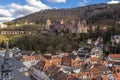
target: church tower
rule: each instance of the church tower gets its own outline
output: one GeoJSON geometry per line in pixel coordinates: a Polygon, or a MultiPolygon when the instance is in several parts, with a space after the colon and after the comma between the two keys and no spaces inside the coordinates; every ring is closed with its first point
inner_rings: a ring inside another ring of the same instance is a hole
{"type": "Polygon", "coordinates": [[[6,47],[5,56],[4,57],[4,61],[1,67],[1,80],[13,80],[13,67],[11,63],[10,62],[9,50],[9,46],[7,41],[6,47]]]}

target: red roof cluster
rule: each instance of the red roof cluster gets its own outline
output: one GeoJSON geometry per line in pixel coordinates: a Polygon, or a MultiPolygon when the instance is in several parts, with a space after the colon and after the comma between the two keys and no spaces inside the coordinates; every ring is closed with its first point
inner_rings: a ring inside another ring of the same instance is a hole
{"type": "Polygon", "coordinates": [[[109,54],[109,57],[112,58],[120,58],[120,54],[109,54]]]}

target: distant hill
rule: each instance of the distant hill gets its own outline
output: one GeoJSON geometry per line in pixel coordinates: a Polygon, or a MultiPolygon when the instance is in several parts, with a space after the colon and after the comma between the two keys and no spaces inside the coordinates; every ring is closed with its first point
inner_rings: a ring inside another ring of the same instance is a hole
{"type": "Polygon", "coordinates": [[[66,9],[53,9],[40,11],[26,16],[24,17],[18,18],[12,21],[15,22],[28,21],[32,22],[41,23],[45,23],[47,19],[49,19],[53,22],[59,21],[63,19],[66,22],[68,22],[72,20],[76,20],[76,21],[84,19],[85,20],[90,24],[111,24],[109,25],[115,24],[115,23],[120,21],[120,4],[94,4],[96,5],[91,5],[87,6],[74,8],[66,9]]]}

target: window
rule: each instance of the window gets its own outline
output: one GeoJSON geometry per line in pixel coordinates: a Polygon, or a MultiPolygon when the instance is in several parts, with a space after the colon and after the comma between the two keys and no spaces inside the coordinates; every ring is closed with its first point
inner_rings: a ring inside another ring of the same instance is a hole
{"type": "Polygon", "coordinates": [[[110,75],[109,80],[115,80],[113,76],[111,76],[110,75]]]}
{"type": "Polygon", "coordinates": [[[107,72],[103,71],[103,75],[104,74],[107,72]]]}
{"type": "Polygon", "coordinates": [[[5,76],[6,79],[10,78],[9,77],[9,73],[6,73],[5,76]]]}
{"type": "Polygon", "coordinates": [[[13,73],[11,71],[11,77],[13,77],[13,73]]]}
{"type": "Polygon", "coordinates": [[[87,78],[87,75],[86,75],[82,76],[82,78],[83,80],[87,80],[88,76],[87,78]]]}

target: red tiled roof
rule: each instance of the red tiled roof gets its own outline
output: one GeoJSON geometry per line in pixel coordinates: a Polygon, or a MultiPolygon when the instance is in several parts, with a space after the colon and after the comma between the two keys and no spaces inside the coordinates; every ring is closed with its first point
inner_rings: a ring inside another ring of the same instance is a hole
{"type": "Polygon", "coordinates": [[[57,73],[60,69],[60,67],[56,66],[56,68],[50,73],[54,74],[57,73]]]}
{"type": "Polygon", "coordinates": [[[109,54],[109,57],[112,58],[120,58],[120,54],[109,54]]]}
{"type": "Polygon", "coordinates": [[[79,79],[72,75],[70,75],[69,77],[68,75],[68,80],[79,80],[79,79]]]}
{"type": "Polygon", "coordinates": [[[79,75],[87,75],[91,73],[88,72],[83,72],[79,75]]]}
{"type": "Polygon", "coordinates": [[[89,60],[92,61],[98,61],[98,58],[96,57],[90,57],[89,60]]]}
{"type": "Polygon", "coordinates": [[[105,76],[104,75],[103,80],[109,80],[109,76],[105,76]]]}
{"type": "Polygon", "coordinates": [[[120,70],[120,66],[116,66],[115,68],[120,70]]]}
{"type": "Polygon", "coordinates": [[[41,70],[43,69],[45,65],[45,61],[40,61],[36,64],[37,65],[35,66],[41,70]]]}
{"type": "Polygon", "coordinates": [[[96,72],[100,72],[102,71],[98,68],[92,68],[91,67],[90,72],[94,72],[92,73],[96,72]]]}
{"type": "Polygon", "coordinates": [[[113,74],[113,75],[115,79],[116,80],[120,80],[120,73],[117,73],[113,74]]]}

